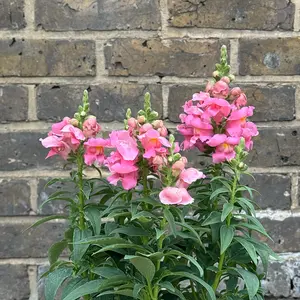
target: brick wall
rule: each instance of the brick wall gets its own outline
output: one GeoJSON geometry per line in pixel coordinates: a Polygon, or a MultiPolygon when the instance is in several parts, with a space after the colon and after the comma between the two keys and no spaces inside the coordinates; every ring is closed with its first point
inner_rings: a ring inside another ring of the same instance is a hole
{"type": "MultiPolygon", "coordinates": [[[[249,182],[260,190],[261,194],[256,198],[262,209],[258,214],[274,239],[272,246],[276,251],[284,253],[282,262],[273,262],[265,285],[271,299],[300,298],[300,216],[298,190],[300,158],[300,0],[89,0],[0,0],[0,216],[0,300],[42,300],[42,285],[37,280],[46,263],[46,250],[53,241],[60,240],[64,223],[54,222],[41,227],[35,231],[22,233],[22,230],[42,215],[63,211],[61,206],[47,206],[40,212],[37,208],[51,190],[42,191],[46,178],[66,175],[59,160],[44,160],[45,152],[40,145],[38,139],[44,136],[52,121],[56,121],[73,112],[80,100],[82,89],[89,88],[93,113],[98,116],[106,130],[123,127],[121,122],[128,105],[137,111],[147,90],[151,93],[155,109],[175,128],[180,105],[202,86],[205,77],[210,76],[219,55],[220,45],[227,44],[230,54],[230,63],[239,83],[247,92],[250,103],[258,107],[253,118],[258,124],[261,133],[249,160],[256,182],[249,182]]],[[[198,165],[204,164],[193,152],[187,154],[198,165]]]]}

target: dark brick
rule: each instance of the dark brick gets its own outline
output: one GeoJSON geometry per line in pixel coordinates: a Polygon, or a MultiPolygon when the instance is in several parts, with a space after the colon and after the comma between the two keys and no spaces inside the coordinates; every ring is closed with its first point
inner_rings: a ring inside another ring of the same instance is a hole
{"type": "Polygon", "coordinates": [[[8,265],[0,265],[0,298],[4,300],[22,300],[29,299],[30,295],[29,278],[28,280],[27,266],[21,265],[12,265],[6,264],[8,265]]]}
{"type": "Polygon", "coordinates": [[[159,0],[133,0],[129,2],[126,0],[106,0],[98,1],[90,0],[86,1],[70,0],[63,2],[59,0],[37,0],[35,12],[36,20],[36,25],[41,27],[46,30],[53,31],[82,30],[122,30],[135,29],[154,30],[159,28],[161,23],[160,19],[159,4],[159,0]]]}
{"type": "Polygon", "coordinates": [[[220,0],[199,1],[177,0],[168,0],[168,5],[170,16],[170,25],[177,27],[191,27],[208,28],[231,29],[266,30],[292,30],[295,10],[295,5],[288,0],[276,1],[278,0],[250,0],[230,0],[226,1],[220,0]]]}
{"type": "Polygon", "coordinates": [[[5,122],[16,121],[23,121],[27,120],[28,106],[28,92],[27,88],[15,85],[9,86],[0,86],[0,102],[1,110],[0,121],[1,123],[5,122]]]}
{"type": "Polygon", "coordinates": [[[85,40],[72,40],[24,40],[12,38],[11,40],[0,40],[0,76],[22,76],[26,77],[37,76],[95,76],[95,44],[93,41],[85,40]]]}
{"type": "Polygon", "coordinates": [[[286,175],[274,174],[253,174],[254,180],[250,176],[244,177],[243,183],[248,185],[258,191],[258,193],[254,193],[254,197],[260,209],[268,209],[266,208],[288,210],[291,206],[291,181],[290,177],[286,175]]]}
{"type": "Polygon", "coordinates": [[[248,160],[248,164],[253,167],[270,167],[291,166],[295,166],[299,165],[300,159],[300,153],[298,150],[300,146],[300,127],[295,127],[293,128],[261,128],[259,136],[254,138],[254,149],[250,153],[248,160]]]}
{"type": "MultiPolygon", "coordinates": [[[[51,194],[57,191],[63,190],[66,191],[75,191],[73,183],[59,182],[45,188],[46,183],[52,178],[48,178],[47,180],[43,179],[40,179],[38,183],[38,208],[39,208],[42,203],[48,199],[51,194]]],[[[60,214],[66,213],[66,211],[65,207],[68,203],[64,201],[54,201],[44,205],[41,209],[37,209],[39,214],[43,215],[60,214]]]]}
{"type": "Polygon", "coordinates": [[[47,134],[46,132],[12,132],[10,133],[0,133],[1,140],[0,149],[0,171],[7,171],[22,170],[34,168],[62,168],[64,162],[59,158],[53,158],[45,159],[46,155],[47,157],[48,150],[43,147],[38,139],[42,138],[46,138],[47,134]]]}
{"type": "MultiPolygon", "coordinates": [[[[275,86],[270,85],[266,86],[250,85],[239,85],[247,95],[249,105],[254,105],[256,108],[253,117],[251,117],[251,121],[282,121],[293,120],[295,117],[295,87],[291,86],[275,86]]],[[[175,85],[170,88],[168,109],[170,121],[179,122],[179,114],[183,112],[182,106],[186,100],[190,100],[195,92],[203,91],[205,87],[203,86],[193,86],[175,85]]]]}
{"type": "Polygon", "coordinates": [[[239,56],[240,68],[240,75],[300,75],[300,58],[298,54],[300,49],[299,38],[274,38],[272,39],[241,39],[240,42],[239,56]]]}
{"type": "Polygon", "coordinates": [[[0,29],[3,29],[16,30],[24,28],[26,25],[24,14],[24,0],[9,0],[11,1],[4,0],[0,0],[0,29]]]}
{"type": "Polygon", "coordinates": [[[102,84],[98,86],[62,86],[55,86],[43,85],[38,87],[37,94],[37,112],[39,120],[57,120],[61,119],[65,116],[71,114],[77,110],[77,106],[81,103],[83,90],[89,87],[90,92],[89,95],[91,107],[91,113],[97,116],[99,122],[122,121],[124,120],[126,114],[127,108],[131,108],[134,116],[141,107],[143,107],[144,95],[147,91],[150,92],[152,101],[153,108],[162,116],[162,90],[161,85],[120,84],[102,84]]]}
{"type": "Polygon", "coordinates": [[[29,213],[30,209],[30,187],[27,181],[21,180],[10,180],[0,179],[0,215],[4,216],[15,215],[25,215],[29,213]]]}
{"type": "Polygon", "coordinates": [[[0,228],[1,230],[0,235],[1,239],[0,250],[0,257],[5,258],[34,258],[47,257],[47,252],[50,246],[54,243],[63,239],[64,235],[65,224],[56,222],[46,223],[41,225],[35,229],[23,231],[32,224],[28,222],[21,224],[0,224],[0,228]]]}
{"type": "Polygon", "coordinates": [[[300,217],[289,217],[281,221],[275,220],[271,220],[267,218],[260,219],[266,230],[272,238],[274,242],[271,241],[266,238],[261,236],[260,239],[261,241],[266,242],[271,246],[273,250],[280,253],[287,252],[300,252],[300,217]]]}
{"type": "Polygon", "coordinates": [[[210,76],[215,68],[215,64],[219,59],[220,48],[224,44],[228,45],[228,41],[222,40],[195,40],[173,39],[169,40],[151,39],[146,40],[142,39],[115,39],[109,41],[105,47],[106,68],[107,68],[110,76],[127,76],[131,75],[136,76],[143,75],[148,76],[152,75],[165,76],[170,76],[175,75],[181,77],[201,77],[210,76]]]}

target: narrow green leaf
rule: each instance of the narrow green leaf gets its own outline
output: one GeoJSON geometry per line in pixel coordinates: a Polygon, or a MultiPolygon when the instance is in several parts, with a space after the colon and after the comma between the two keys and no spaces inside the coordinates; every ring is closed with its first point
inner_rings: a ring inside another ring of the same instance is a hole
{"type": "Polygon", "coordinates": [[[131,297],[133,297],[133,290],[131,289],[121,289],[119,290],[107,291],[100,294],[99,296],[108,295],[121,295],[131,297]]]}
{"type": "Polygon", "coordinates": [[[202,224],[202,226],[212,225],[213,224],[220,223],[221,221],[221,213],[216,211],[212,211],[214,212],[211,212],[209,216],[206,218],[202,224]]]}
{"type": "Polygon", "coordinates": [[[210,197],[210,200],[214,199],[214,198],[223,193],[229,193],[228,189],[224,187],[222,187],[218,189],[213,192],[210,197]]]}
{"type": "Polygon", "coordinates": [[[155,228],[156,234],[156,240],[158,240],[162,235],[166,233],[166,230],[161,230],[157,228],[155,228]]]}
{"type": "Polygon", "coordinates": [[[76,262],[80,261],[83,256],[88,248],[89,246],[89,244],[79,244],[78,242],[90,236],[91,236],[92,232],[88,229],[84,230],[80,230],[79,228],[75,228],[74,230],[73,237],[73,248],[72,259],[76,262]]]}
{"type": "Polygon", "coordinates": [[[50,215],[52,216],[48,216],[41,219],[37,221],[29,227],[24,230],[24,232],[32,228],[34,228],[42,224],[52,220],[59,219],[68,219],[68,216],[60,215],[50,215]]]}
{"type": "Polygon", "coordinates": [[[248,253],[255,265],[257,265],[258,260],[255,247],[254,247],[252,243],[248,242],[245,238],[239,237],[235,237],[234,239],[242,245],[248,253]]]}
{"type": "MultiPolygon", "coordinates": [[[[74,300],[86,295],[90,295],[98,292],[100,285],[102,282],[102,280],[95,280],[88,282],[80,286],[69,293],[63,300],[74,300]]],[[[53,300],[52,298],[51,300],[53,300]]]]}
{"type": "Polygon", "coordinates": [[[230,245],[233,239],[235,230],[234,229],[232,226],[223,225],[220,229],[220,233],[221,245],[220,254],[223,254],[227,249],[230,245]]]}
{"type": "Polygon", "coordinates": [[[57,197],[53,198],[49,198],[42,203],[39,208],[42,209],[44,205],[50,202],[55,201],[65,201],[70,203],[72,204],[76,203],[70,198],[60,197],[57,197]]]}
{"type": "Polygon", "coordinates": [[[124,272],[117,268],[111,267],[94,267],[96,268],[92,269],[92,272],[104,278],[110,278],[114,276],[123,275],[123,276],[125,275],[124,272]]]}
{"type": "Polygon", "coordinates": [[[95,255],[97,255],[96,254],[108,251],[117,251],[121,249],[136,249],[134,250],[139,251],[143,253],[147,250],[143,247],[135,244],[125,243],[127,244],[117,244],[106,246],[92,254],[95,255]]]}
{"type": "Polygon", "coordinates": [[[101,226],[101,213],[98,208],[91,206],[86,208],[85,209],[85,214],[87,218],[90,222],[92,226],[94,233],[94,235],[98,235],[100,234],[101,226]]]}
{"type": "Polygon", "coordinates": [[[221,218],[222,223],[233,210],[234,209],[234,205],[230,203],[226,203],[223,205],[223,209],[221,217],[221,218]]]}
{"type": "Polygon", "coordinates": [[[79,277],[75,277],[69,281],[68,282],[64,287],[62,292],[61,299],[64,299],[67,295],[80,286],[81,286],[86,283],[88,279],[86,278],[79,277]]]}
{"type": "Polygon", "coordinates": [[[176,237],[176,229],[175,222],[174,218],[172,214],[167,207],[166,209],[165,207],[164,211],[164,215],[166,219],[167,220],[171,230],[172,234],[176,237]]]}
{"type": "Polygon", "coordinates": [[[149,258],[137,256],[133,256],[129,257],[127,255],[127,259],[131,260],[130,261],[135,267],[143,276],[147,281],[150,284],[155,274],[155,267],[153,263],[149,258]]]}
{"type": "Polygon", "coordinates": [[[66,240],[62,240],[62,241],[55,243],[49,248],[48,252],[48,256],[50,265],[54,264],[56,262],[63,251],[68,245],[68,242],[66,240]]]}
{"type": "Polygon", "coordinates": [[[57,269],[49,274],[46,278],[45,281],[45,299],[48,300],[54,300],[57,292],[62,283],[69,277],[70,277],[72,273],[72,269],[70,268],[59,268],[61,269],[57,269]]]}
{"type": "Polygon", "coordinates": [[[126,226],[118,228],[117,228],[110,233],[112,235],[118,233],[124,234],[130,236],[149,236],[149,233],[143,229],[139,227],[131,226],[124,227],[126,226]]]}
{"type": "Polygon", "coordinates": [[[137,283],[134,285],[133,293],[133,297],[134,299],[138,299],[139,295],[139,294],[141,291],[145,286],[145,284],[137,283]]]}
{"type": "Polygon", "coordinates": [[[114,237],[113,237],[94,236],[82,240],[77,243],[80,244],[90,244],[102,246],[105,245],[103,246],[114,244],[120,244],[129,243],[128,241],[122,238],[114,237]]]}

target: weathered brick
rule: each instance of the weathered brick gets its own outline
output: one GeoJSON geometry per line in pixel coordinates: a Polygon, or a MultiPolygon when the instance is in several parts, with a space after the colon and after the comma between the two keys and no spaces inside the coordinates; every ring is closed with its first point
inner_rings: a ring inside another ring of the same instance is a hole
{"type": "Polygon", "coordinates": [[[300,75],[300,58],[298,54],[300,49],[299,38],[272,38],[270,39],[241,39],[240,42],[239,56],[240,68],[240,75],[300,75]]]}
{"type": "Polygon", "coordinates": [[[191,27],[208,28],[231,29],[266,30],[292,30],[295,10],[295,5],[288,0],[276,1],[278,0],[251,0],[253,1],[245,0],[238,1],[236,0],[230,0],[226,1],[220,0],[199,1],[177,0],[168,0],[168,7],[170,15],[169,23],[173,26],[178,27],[191,27]]]}
{"type": "Polygon", "coordinates": [[[37,0],[35,12],[36,20],[36,25],[41,27],[46,30],[51,31],[82,30],[122,30],[135,29],[154,30],[159,28],[161,23],[160,19],[159,4],[159,0],[133,0],[129,2],[126,0],[105,0],[99,1],[89,0],[85,1],[71,0],[62,1],[60,0],[37,0]]]}
{"type": "Polygon", "coordinates": [[[34,258],[47,257],[47,252],[50,246],[54,243],[58,241],[63,239],[64,235],[65,224],[56,222],[46,223],[41,225],[35,229],[28,230],[24,232],[25,229],[29,227],[32,223],[27,222],[22,224],[0,224],[0,235],[1,239],[0,250],[0,257],[5,258],[34,258]]]}
{"type": "Polygon", "coordinates": [[[290,177],[286,175],[274,174],[253,174],[254,179],[248,176],[243,179],[243,183],[248,185],[252,188],[256,189],[260,193],[254,193],[254,198],[261,210],[262,209],[268,209],[266,208],[288,210],[291,206],[291,181],[290,177]]]}
{"type": "Polygon", "coordinates": [[[295,166],[299,165],[300,159],[300,154],[298,150],[300,146],[300,127],[295,127],[293,128],[263,128],[259,129],[260,135],[254,138],[254,149],[250,152],[248,160],[249,165],[253,167],[270,167],[291,166],[295,166]]]}
{"type": "MultiPolygon", "coordinates": [[[[275,297],[289,297],[289,299],[295,298],[298,299],[300,298],[300,280],[299,282],[300,274],[300,261],[299,256],[288,255],[290,256],[283,256],[281,261],[271,261],[269,265],[267,278],[262,283],[264,289],[267,295],[275,297]]],[[[266,298],[271,300],[275,298],[266,298]]]]}
{"type": "Polygon", "coordinates": [[[10,133],[0,133],[1,140],[0,149],[0,171],[11,171],[28,169],[35,168],[58,168],[62,169],[63,165],[63,160],[58,158],[52,157],[54,158],[45,159],[46,155],[47,157],[48,150],[43,147],[38,139],[48,136],[46,132],[12,132],[10,133]]]}
{"type": "Polygon", "coordinates": [[[224,44],[228,46],[228,41],[211,39],[209,40],[195,40],[173,39],[168,40],[154,39],[115,39],[109,41],[106,45],[104,50],[106,61],[106,66],[110,76],[127,76],[131,75],[136,76],[143,75],[148,76],[152,75],[165,76],[170,76],[175,75],[181,77],[201,77],[210,76],[215,69],[214,62],[218,61],[221,46],[224,44]]]}
{"type": "MultiPolygon", "coordinates": [[[[51,194],[57,191],[63,190],[66,191],[75,191],[74,184],[70,182],[58,182],[52,185],[45,188],[46,183],[52,178],[48,178],[47,180],[43,179],[40,179],[38,183],[38,206],[39,208],[41,204],[48,199],[51,194]]],[[[60,214],[66,213],[65,207],[68,203],[64,201],[54,201],[46,204],[40,209],[38,209],[38,213],[43,215],[60,214]]]]}
{"type": "Polygon", "coordinates": [[[24,14],[24,0],[9,0],[11,1],[4,0],[0,0],[0,29],[9,29],[16,30],[24,28],[26,25],[24,14]]]}
{"type": "Polygon", "coordinates": [[[15,85],[8,86],[0,86],[0,104],[1,110],[0,121],[1,123],[5,122],[16,121],[23,121],[27,120],[28,106],[28,92],[27,88],[15,85]]]}
{"type": "Polygon", "coordinates": [[[21,265],[11,265],[8,264],[4,265],[0,265],[0,298],[4,300],[24,300],[29,299],[30,295],[29,279],[28,278],[27,266],[21,265]]]}
{"type": "Polygon", "coordinates": [[[82,100],[82,94],[83,90],[88,88],[90,92],[89,95],[91,107],[91,113],[97,116],[98,120],[103,122],[118,121],[123,121],[126,114],[127,108],[131,107],[134,116],[143,106],[145,92],[150,92],[152,101],[153,108],[162,116],[162,90],[161,85],[121,84],[102,84],[98,86],[86,86],[82,85],[72,86],[57,86],[43,85],[38,87],[37,92],[37,115],[40,120],[58,120],[75,111],[82,100]]]}
{"type": "MultiPolygon", "coordinates": [[[[255,108],[254,114],[251,118],[252,121],[282,121],[293,120],[295,117],[295,87],[291,86],[282,86],[270,85],[266,86],[250,85],[239,85],[247,95],[249,105],[254,105],[256,109],[255,108]]],[[[193,93],[198,92],[200,90],[204,91],[204,86],[173,85],[169,91],[168,106],[169,120],[175,122],[179,122],[179,114],[183,112],[182,106],[184,102],[192,98],[193,93]]]]}
{"type": "Polygon", "coordinates": [[[0,40],[0,76],[22,76],[26,77],[37,76],[95,76],[95,45],[94,41],[84,40],[24,40],[12,38],[11,40],[0,40]]]}
{"type": "Polygon", "coordinates": [[[281,221],[273,220],[266,218],[261,219],[261,221],[264,226],[266,230],[272,238],[274,242],[270,241],[265,236],[260,236],[260,240],[269,244],[273,250],[280,253],[287,252],[300,252],[300,217],[289,217],[281,221]]]}
{"type": "Polygon", "coordinates": [[[25,215],[29,213],[30,209],[30,187],[27,181],[21,180],[10,180],[0,179],[0,215],[4,216],[15,215],[25,215]]]}

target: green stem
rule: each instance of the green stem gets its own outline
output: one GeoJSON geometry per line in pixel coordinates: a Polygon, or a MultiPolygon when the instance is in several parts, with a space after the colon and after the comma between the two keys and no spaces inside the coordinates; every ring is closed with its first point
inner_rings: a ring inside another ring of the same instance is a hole
{"type": "MultiPolygon", "coordinates": [[[[226,251],[223,251],[225,252],[221,254],[219,261],[218,267],[218,271],[215,278],[214,282],[212,286],[214,290],[215,291],[216,291],[219,285],[220,281],[223,271],[223,263],[224,265],[226,251]]],[[[230,200],[230,204],[234,204],[235,202],[235,197],[238,180],[238,172],[235,168],[234,173],[234,178],[233,183],[230,200]]],[[[229,226],[230,226],[232,215],[232,213],[231,213],[227,216],[226,221],[226,225],[229,226]]]]}
{"type": "Polygon", "coordinates": [[[197,296],[195,288],[193,283],[191,279],[190,282],[193,298],[196,300],[198,300],[198,296],[197,296]]]}
{"type": "Polygon", "coordinates": [[[78,151],[77,161],[78,173],[78,187],[79,191],[78,195],[79,201],[79,228],[84,231],[85,227],[84,208],[85,203],[83,191],[83,172],[84,162],[83,157],[81,153],[81,151],[78,151]]]}

